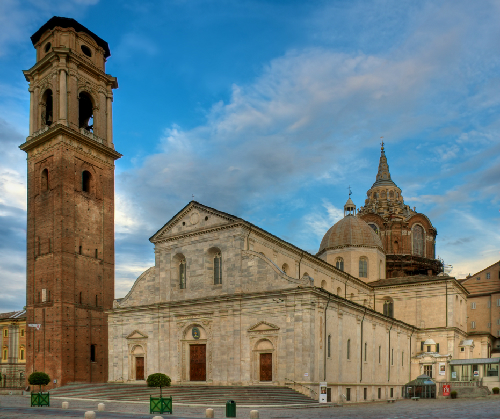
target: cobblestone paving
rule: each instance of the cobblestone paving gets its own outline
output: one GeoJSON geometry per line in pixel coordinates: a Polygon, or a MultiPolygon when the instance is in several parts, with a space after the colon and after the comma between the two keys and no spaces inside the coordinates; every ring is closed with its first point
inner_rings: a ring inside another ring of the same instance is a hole
{"type": "MultiPolygon", "coordinates": [[[[329,418],[350,419],[423,419],[431,418],[446,419],[465,419],[500,418],[500,396],[489,396],[484,398],[472,399],[442,400],[398,401],[394,404],[382,403],[367,403],[348,405],[341,407],[320,407],[295,409],[287,408],[258,408],[261,419],[325,419],[329,418]]],[[[61,418],[83,418],[85,410],[95,410],[97,418],[136,418],[151,418],[156,415],[148,415],[148,403],[114,402],[106,403],[106,412],[97,412],[97,401],[80,401],[68,399],[71,409],[65,410],[60,408],[62,400],[58,399],[51,399],[51,408],[29,408],[29,396],[0,396],[0,418],[7,418],[11,419],[48,417],[61,418]]],[[[174,405],[174,415],[161,415],[165,418],[175,419],[180,418],[205,418],[205,407],[190,407],[178,406],[174,405]]],[[[248,419],[251,408],[237,408],[237,419],[248,419]]],[[[215,418],[225,418],[225,409],[222,407],[214,407],[215,418]]]]}

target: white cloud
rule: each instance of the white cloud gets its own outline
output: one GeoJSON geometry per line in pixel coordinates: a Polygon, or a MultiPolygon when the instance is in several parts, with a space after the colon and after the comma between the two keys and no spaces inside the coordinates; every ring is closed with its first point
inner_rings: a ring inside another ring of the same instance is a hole
{"type": "Polygon", "coordinates": [[[344,214],[342,209],[336,207],[324,198],[322,207],[326,210],[326,214],[324,210],[315,211],[311,213],[307,214],[303,217],[305,223],[307,227],[306,229],[307,233],[311,233],[315,235],[317,239],[321,240],[328,230],[338,221],[343,218],[344,214]]]}

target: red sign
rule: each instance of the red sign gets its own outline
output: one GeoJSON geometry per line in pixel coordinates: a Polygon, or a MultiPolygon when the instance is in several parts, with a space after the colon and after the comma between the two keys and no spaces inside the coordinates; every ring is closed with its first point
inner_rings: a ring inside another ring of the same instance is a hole
{"type": "Polygon", "coordinates": [[[450,390],[451,386],[448,384],[449,385],[445,385],[447,384],[443,385],[443,396],[449,396],[450,394],[450,390]]]}

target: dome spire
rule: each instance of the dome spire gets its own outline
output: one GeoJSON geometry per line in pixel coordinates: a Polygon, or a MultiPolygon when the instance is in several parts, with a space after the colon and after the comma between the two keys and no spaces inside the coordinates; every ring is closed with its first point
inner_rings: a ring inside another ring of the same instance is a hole
{"type": "Polygon", "coordinates": [[[381,185],[390,186],[397,186],[392,180],[389,170],[389,166],[387,162],[387,158],[385,154],[384,143],[382,139],[381,146],[381,154],[380,158],[378,171],[375,182],[372,186],[372,188],[375,186],[383,186],[381,185]]]}

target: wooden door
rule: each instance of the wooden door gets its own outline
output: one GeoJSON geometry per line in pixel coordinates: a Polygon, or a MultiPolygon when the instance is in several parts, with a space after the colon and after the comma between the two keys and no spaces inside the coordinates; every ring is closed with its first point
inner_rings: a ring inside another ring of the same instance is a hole
{"type": "Polygon", "coordinates": [[[272,381],[272,353],[261,353],[260,356],[260,381],[272,381]]]}
{"type": "Polygon", "coordinates": [[[137,357],[135,358],[136,366],[136,380],[144,380],[144,357],[137,357]]]}
{"type": "Polygon", "coordinates": [[[206,381],[206,344],[197,344],[195,345],[190,345],[190,381],[206,381]]]}

